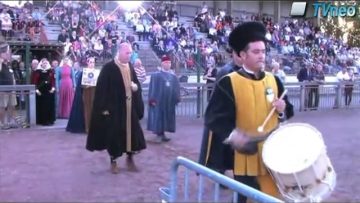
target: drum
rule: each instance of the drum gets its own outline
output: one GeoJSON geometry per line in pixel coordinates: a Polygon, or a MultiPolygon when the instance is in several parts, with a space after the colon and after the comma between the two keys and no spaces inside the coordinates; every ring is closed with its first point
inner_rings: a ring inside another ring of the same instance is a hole
{"type": "Polygon", "coordinates": [[[278,187],[280,192],[287,201],[300,202],[320,202],[329,196],[334,189],[336,184],[336,174],[330,160],[327,155],[326,147],[321,134],[316,128],[308,124],[302,123],[292,123],[290,124],[282,125],[271,134],[264,143],[262,153],[263,162],[268,169],[278,187]]]}

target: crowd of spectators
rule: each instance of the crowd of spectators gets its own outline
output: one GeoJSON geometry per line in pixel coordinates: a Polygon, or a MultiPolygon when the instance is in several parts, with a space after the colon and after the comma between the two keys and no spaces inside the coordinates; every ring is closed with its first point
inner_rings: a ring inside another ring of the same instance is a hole
{"type": "Polygon", "coordinates": [[[61,32],[58,37],[58,42],[64,44],[64,50],[65,56],[69,57],[72,61],[78,62],[82,65],[86,65],[86,59],[92,56],[96,56],[100,60],[104,60],[113,56],[116,51],[116,42],[120,37],[118,32],[117,34],[117,29],[115,21],[111,16],[107,18],[99,5],[92,1],[91,2],[87,1],[59,1],[55,2],[51,2],[47,7],[49,14],[47,17],[50,22],[59,24],[61,27],[61,32]]]}
{"type": "Polygon", "coordinates": [[[86,65],[86,59],[90,57],[96,57],[97,61],[103,61],[108,60],[114,57],[116,53],[118,43],[126,41],[136,46],[135,36],[132,35],[119,30],[117,22],[118,18],[117,14],[106,14],[99,4],[93,1],[74,1],[70,2],[64,1],[60,1],[56,2],[52,2],[47,8],[49,12],[48,19],[50,22],[59,24],[61,27],[61,32],[58,37],[58,42],[64,44],[64,50],[65,56],[69,57],[73,61],[78,62],[82,65],[86,65]]]}
{"type": "Polygon", "coordinates": [[[163,2],[159,2],[157,3],[152,3],[146,10],[142,8],[131,11],[126,11],[124,14],[124,21],[129,25],[127,26],[132,27],[139,37],[139,41],[146,40],[150,41],[154,52],[160,57],[165,54],[172,56],[173,60],[179,61],[180,65],[190,69],[196,67],[196,65],[204,68],[209,65],[214,66],[218,66],[224,63],[223,59],[220,55],[218,42],[214,40],[212,41],[199,38],[197,29],[191,25],[185,25],[185,23],[181,23],[177,12],[174,6],[171,4],[163,2]]]}
{"type": "MultiPolygon", "coordinates": [[[[283,19],[278,23],[274,23],[271,17],[254,14],[241,14],[239,18],[231,16],[220,8],[213,17],[205,2],[195,15],[193,24],[180,23],[180,16],[173,5],[165,2],[152,2],[146,9],[142,7],[131,11],[122,10],[119,16],[123,16],[124,21],[137,33],[137,37],[119,30],[117,26],[118,16],[108,16],[95,1],[47,1],[46,10],[42,11],[27,0],[22,7],[11,7],[0,3],[0,21],[1,33],[5,39],[47,41],[43,28],[44,17],[51,22],[59,24],[62,30],[58,37],[58,42],[63,43],[65,55],[83,65],[88,57],[95,56],[100,60],[105,60],[113,57],[116,52],[118,41],[127,41],[133,44],[135,51],[139,49],[138,41],[150,41],[153,49],[159,57],[165,54],[171,55],[186,68],[193,68],[197,66],[205,68],[212,66],[219,67],[225,63],[225,54],[222,50],[226,46],[229,34],[236,25],[245,21],[253,20],[262,21],[265,25],[268,32],[266,36],[269,41],[268,51],[272,50],[269,61],[276,59],[288,74],[295,74],[304,62],[315,62],[323,64],[324,73],[335,73],[339,71],[343,64],[351,64],[356,67],[355,74],[358,73],[359,63],[359,49],[349,47],[341,39],[337,39],[313,25],[311,21],[304,19],[283,19]],[[207,38],[202,37],[200,33],[204,33],[207,38]]],[[[137,54],[135,53],[132,62],[136,59],[137,54]]]]}
{"type": "Polygon", "coordinates": [[[34,41],[43,43],[47,43],[47,38],[45,33],[43,29],[43,15],[40,11],[38,7],[34,7],[32,3],[27,1],[21,6],[10,6],[4,3],[0,2],[0,25],[1,35],[5,40],[28,41],[34,41]]]}
{"type": "MultiPolygon", "coordinates": [[[[304,63],[306,62],[319,63],[323,65],[324,72],[328,74],[333,74],[341,70],[341,64],[348,63],[355,63],[356,60],[359,60],[359,52],[357,47],[350,47],[341,39],[337,39],[333,36],[325,32],[318,27],[313,25],[314,24],[307,20],[293,19],[295,20],[286,20],[278,24],[268,23],[267,27],[268,29],[268,38],[273,48],[277,49],[277,53],[283,56],[283,58],[288,58],[292,61],[300,60],[304,63]]],[[[293,69],[287,65],[287,71],[292,72],[296,72],[296,69],[293,69]]],[[[360,66],[356,67],[360,69],[360,66]]]]}
{"type": "Polygon", "coordinates": [[[263,22],[267,29],[266,37],[269,41],[267,49],[269,57],[267,61],[271,64],[274,59],[281,63],[282,68],[289,74],[295,74],[306,63],[319,63],[323,65],[323,69],[326,74],[332,74],[336,73],[346,64],[352,64],[351,66],[355,68],[354,72],[357,74],[360,62],[359,49],[355,47],[349,47],[342,39],[338,39],[320,29],[320,27],[314,25],[311,20],[303,19],[283,19],[278,23],[274,23],[271,17],[258,14],[248,14],[244,13],[234,18],[222,10],[219,10],[215,16],[211,15],[205,2],[202,7],[196,14],[194,20],[194,26],[201,32],[206,34],[211,41],[226,46],[229,34],[234,27],[238,24],[247,21],[259,21],[263,22]]]}

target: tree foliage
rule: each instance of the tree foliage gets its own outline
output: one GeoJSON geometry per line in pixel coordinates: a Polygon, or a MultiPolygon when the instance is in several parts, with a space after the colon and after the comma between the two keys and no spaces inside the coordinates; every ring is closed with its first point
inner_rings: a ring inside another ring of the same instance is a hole
{"type": "Polygon", "coordinates": [[[356,15],[352,17],[336,17],[326,16],[328,17],[322,19],[321,24],[321,26],[327,34],[331,35],[338,39],[344,40],[344,34],[348,32],[347,44],[351,46],[360,47],[360,10],[358,10],[358,6],[360,6],[359,2],[355,1],[340,1],[342,2],[337,2],[338,5],[355,5],[356,11],[356,15]],[[345,24],[341,25],[340,23],[340,19],[338,18],[342,18],[341,20],[345,20],[345,24]],[[347,25],[352,24],[351,28],[347,25]]]}
{"type": "Polygon", "coordinates": [[[360,47],[360,21],[359,17],[355,17],[357,18],[352,21],[353,22],[353,26],[351,30],[349,31],[349,35],[348,44],[351,46],[360,47]]]}

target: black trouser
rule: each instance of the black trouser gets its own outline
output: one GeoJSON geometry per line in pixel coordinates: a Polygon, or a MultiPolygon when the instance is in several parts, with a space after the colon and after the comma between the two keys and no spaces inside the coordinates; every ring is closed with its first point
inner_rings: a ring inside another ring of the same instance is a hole
{"type": "Polygon", "coordinates": [[[308,94],[308,108],[312,109],[316,109],[318,107],[319,103],[319,88],[315,86],[314,88],[313,86],[308,89],[309,93],[308,94]]]}
{"type": "MultiPolygon", "coordinates": [[[[255,189],[260,190],[260,186],[257,181],[256,176],[242,176],[234,175],[234,179],[237,181],[247,185],[255,189]]],[[[237,203],[246,203],[247,199],[247,197],[241,194],[238,194],[238,199],[237,203]]]]}
{"type": "Polygon", "coordinates": [[[212,91],[212,86],[211,88],[210,86],[211,89],[209,90],[207,90],[207,101],[209,101],[211,97],[213,89],[212,91]]]}
{"type": "Polygon", "coordinates": [[[137,32],[138,37],[138,41],[142,41],[142,38],[144,38],[144,33],[142,32],[137,32]]]}
{"type": "Polygon", "coordinates": [[[346,85],[345,88],[345,105],[348,106],[350,105],[352,99],[353,85],[346,85]]]}

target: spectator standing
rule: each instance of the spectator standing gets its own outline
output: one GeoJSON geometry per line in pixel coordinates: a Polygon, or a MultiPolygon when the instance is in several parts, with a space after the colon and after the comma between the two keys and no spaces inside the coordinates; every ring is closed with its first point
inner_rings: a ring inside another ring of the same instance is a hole
{"type": "Polygon", "coordinates": [[[142,62],[139,58],[135,60],[134,65],[135,72],[137,76],[140,83],[141,85],[146,79],[146,71],[143,65],[142,66],[142,62]]]}
{"type": "Polygon", "coordinates": [[[284,71],[281,69],[280,68],[280,64],[278,62],[274,61],[271,65],[272,71],[272,73],[280,79],[282,83],[285,83],[286,79],[286,75],[284,71]]]}

